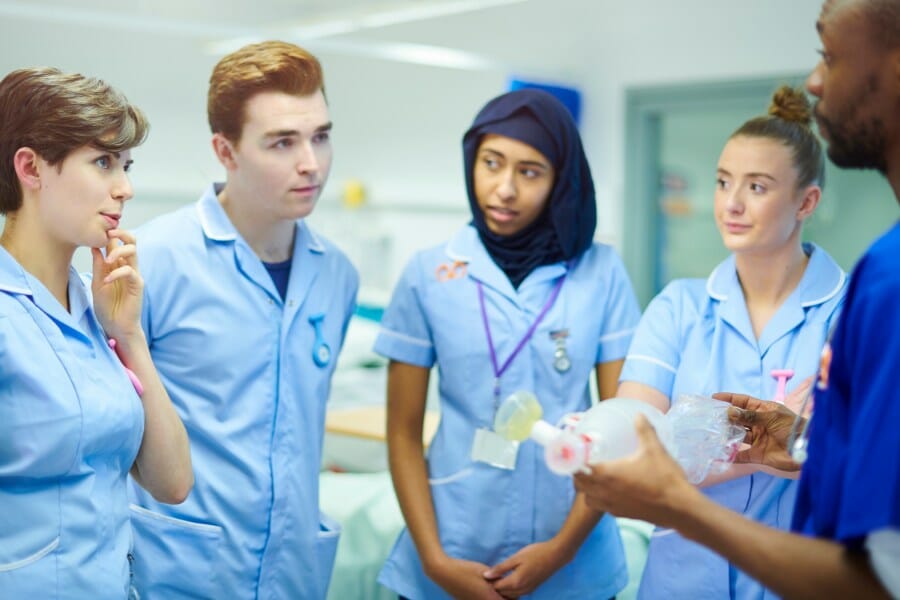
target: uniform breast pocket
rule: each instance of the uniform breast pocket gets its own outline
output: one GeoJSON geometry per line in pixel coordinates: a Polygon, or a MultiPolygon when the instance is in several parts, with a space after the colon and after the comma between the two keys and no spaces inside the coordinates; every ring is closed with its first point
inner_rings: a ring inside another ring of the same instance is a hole
{"type": "MultiPolygon", "coordinates": [[[[442,402],[462,403],[464,412],[472,417],[474,426],[489,427],[493,416],[492,388],[495,379],[487,336],[480,316],[465,305],[451,303],[429,313],[429,323],[438,369],[438,379],[443,394],[442,402]]],[[[494,324],[492,330],[493,340],[499,365],[505,361],[513,346],[507,343],[507,330],[500,324],[494,324]]]]}
{"type": "Polygon", "coordinates": [[[57,486],[42,490],[24,489],[4,485],[0,490],[0,503],[4,515],[0,520],[0,596],[14,598],[34,598],[45,597],[48,589],[56,589],[56,562],[53,557],[60,544],[59,493],[57,486]]]}
{"type": "Polygon", "coordinates": [[[49,481],[65,476],[79,457],[79,447],[83,440],[83,420],[79,397],[67,373],[56,358],[46,354],[30,355],[27,349],[17,348],[21,356],[32,356],[27,366],[20,370],[8,370],[0,367],[0,422],[3,428],[0,438],[0,478],[11,480],[49,481]]]}
{"type": "Polygon", "coordinates": [[[223,534],[222,528],[216,525],[185,520],[158,513],[136,505],[131,505],[131,519],[134,536],[134,585],[143,600],[151,600],[186,597],[195,598],[223,598],[229,596],[219,589],[216,573],[223,534]]]}

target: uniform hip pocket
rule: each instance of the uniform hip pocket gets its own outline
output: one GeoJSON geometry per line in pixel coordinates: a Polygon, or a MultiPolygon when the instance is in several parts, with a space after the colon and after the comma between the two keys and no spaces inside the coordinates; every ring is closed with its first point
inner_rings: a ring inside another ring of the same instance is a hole
{"type": "Polygon", "coordinates": [[[3,543],[7,547],[3,553],[3,562],[0,562],[0,596],[13,598],[42,597],[57,587],[57,566],[52,557],[60,544],[60,538],[56,537],[48,543],[27,544],[15,544],[19,540],[4,538],[3,543]]]}
{"type": "Polygon", "coordinates": [[[338,546],[341,528],[339,523],[325,514],[320,512],[320,520],[319,529],[316,546],[317,554],[321,595],[323,599],[328,589],[338,546]]]}
{"type": "Polygon", "coordinates": [[[225,597],[218,588],[216,571],[223,534],[223,528],[217,525],[190,521],[155,512],[143,507],[131,504],[131,519],[134,536],[134,585],[142,600],[165,600],[184,597],[197,598],[216,598],[225,597]]]}
{"type": "Polygon", "coordinates": [[[481,464],[471,464],[459,470],[446,475],[433,471],[429,480],[441,544],[448,555],[490,564],[494,561],[497,548],[507,536],[507,515],[508,505],[504,502],[512,471],[481,464]]]}
{"type": "Polygon", "coordinates": [[[0,563],[0,573],[18,570],[26,567],[38,561],[55,550],[59,545],[61,538],[57,537],[46,545],[29,555],[25,556],[21,559],[10,562],[0,563]]]}

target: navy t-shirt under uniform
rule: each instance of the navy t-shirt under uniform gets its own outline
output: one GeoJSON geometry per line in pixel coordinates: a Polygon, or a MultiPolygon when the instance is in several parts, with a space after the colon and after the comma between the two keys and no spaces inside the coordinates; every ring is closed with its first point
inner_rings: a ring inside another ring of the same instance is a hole
{"type": "Polygon", "coordinates": [[[832,357],[825,390],[816,390],[814,416],[810,424],[809,458],[803,467],[793,522],[793,529],[815,536],[835,540],[853,549],[861,549],[867,535],[885,528],[900,529],[900,389],[897,376],[900,369],[900,222],[872,245],[856,266],[851,279],[844,310],[831,343],[832,357]]]}
{"type": "Polygon", "coordinates": [[[271,277],[282,299],[285,300],[292,262],[290,257],[288,260],[275,263],[263,262],[264,265],[271,277]]]}

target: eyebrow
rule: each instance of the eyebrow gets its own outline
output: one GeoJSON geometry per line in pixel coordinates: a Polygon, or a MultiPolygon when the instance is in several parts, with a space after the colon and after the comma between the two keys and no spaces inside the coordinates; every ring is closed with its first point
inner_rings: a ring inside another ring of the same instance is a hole
{"type": "MultiPolygon", "coordinates": [[[[266,138],[299,136],[301,135],[300,131],[293,129],[285,129],[283,130],[279,130],[268,132],[263,136],[266,138]]],[[[314,133],[320,133],[330,131],[334,124],[330,121],[314,129],[314,133]]]]}
{"type": "MultiPolygon", "coordinates": [[[[123,152],[121,151],[111,151],[105,150],[101,148],[97,148],[97,151],[101,153],[106,155],[111,156],[117,161],[121,161],[122,156],[123,152]]],[[[134,163],[134,159],[130,158],[124,162],[125,165],[129,165],[134,163]]]]}
{"type": "MultiPolygon", "coordinates": [[[[771,175],[763,172],[752,172],[745,174],[745,177],[750,178],[765,178],[777,183],[777,179],[771,175]]],[[[732,173],[720,167],[717,169],[717,173],[725,175],[732,176],[732,173]]]]}
{"type": "MultiPolygon", "coordinates": [[[[546,163],[540,161],[530,160],[521,160],[516,164],[522,165],[526,165],[539,167],[546,170],[550,170],[550,165],[546,163]]],[[[481,152],[486,152],[505,158],[504,154],[496,150],[486,147],[481,149],[481,152]]]]}

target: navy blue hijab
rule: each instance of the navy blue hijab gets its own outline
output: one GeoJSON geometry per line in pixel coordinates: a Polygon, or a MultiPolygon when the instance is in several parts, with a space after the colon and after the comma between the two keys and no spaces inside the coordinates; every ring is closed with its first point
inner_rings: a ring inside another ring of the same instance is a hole
{"type": "Polygon", "coordinates": [[[507,275],[516,289],[535,267],[575,258],[591,246],[596,225],[596,207],[593,181],[577,127],[568,109],[550,93],[533,89],[522,89],[498,96],[484,106],[463,138],[463,148],[466,185],[475,228],[493,260],[507,275]],[[486,134],[495,134],[515,139],[531,146],[543,154],[554,167],[555,180],[545,209],[535,221],[523,230],[510,236],[502,236],[489,231],[475,194],[473,173],[479,145],[486,134]]]}

